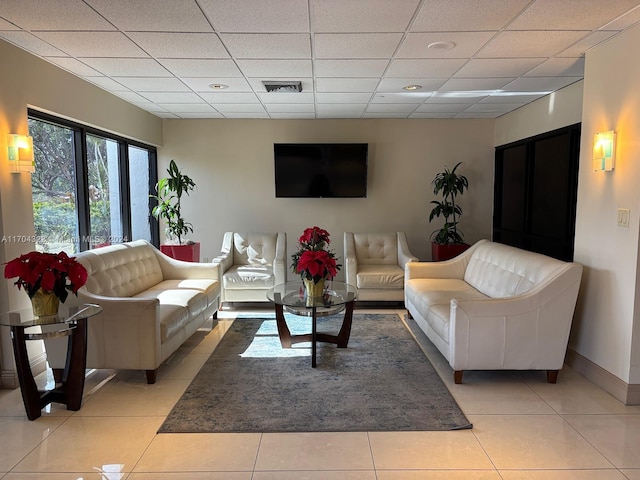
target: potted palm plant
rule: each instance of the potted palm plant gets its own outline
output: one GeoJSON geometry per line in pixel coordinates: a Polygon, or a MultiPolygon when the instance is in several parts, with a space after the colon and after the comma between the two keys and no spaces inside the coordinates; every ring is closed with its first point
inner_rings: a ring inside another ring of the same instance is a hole
{"type": "Polygon", "coordinates": [[[444,220],[443,226],[438,230],[434,231],[431,237],[432,253],[432,261],[438,261],[447,260],[460,254],[470,246],[463,239],[463,234],[457,229],[462,210],[460,206],[456,201],[457,196],[463,194],[465,189],[468,189],[468,178],[456,172],[462,162],[458,162],[451,170],[445,166],[444,170],[436,175],[432,182],[434,195],[441,195],[441,200],[434,200],[430,202],[434,206],[429,215],[429,222],[442,216],[444,220]]]}
{"type": "Polygon", "coordinates": [[[165,234],[169,242],[160,246],[162,252],[176,259],[195,262],[199,261],[200,251],[200,246],[199,242],[188,241],[184,239],[185,235],[193,231],[193,226],[182,217],[181,210],[181,201],[183,194],[188,195],[195,187],[195,182],[188,176],[182,173],[175,161],[171,160],[167,171],[169,176],[159,180],[156,186],[156,195],[151,196],[157,201],[157,205],[152,209],[152,213],[156,219],[163,219],[166,224],[165,234]]]}

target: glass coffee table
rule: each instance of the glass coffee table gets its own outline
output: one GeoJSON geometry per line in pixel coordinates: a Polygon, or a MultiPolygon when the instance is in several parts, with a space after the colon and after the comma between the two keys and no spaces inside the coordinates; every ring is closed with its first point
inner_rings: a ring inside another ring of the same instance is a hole
{"type": "Polygon", "coordinates": [[[66,404],[68,410],[77,411],[81,407],[85,378],[87,343],[87,319],[102,312],[102,307],[92,304],[87,304],[53,316],[35,316],[31,308],[0,315],[0,325],[10,327],[17,375],[28,420],[34,420],[40,417],[42,408],[53,402],[66,404]],[[39,391],[30,367],[26,341],[65,336],[69,337],[66,363],[61,383],[51,390],[39,391]],[[32,327],[41,327],[33,331],[32,327]],[[46,326],[47,331],[41,331],[46,326]]]}
{"type": "Polygon", "coordinates": [[[339,281],[328,281],[322,297],[307,298],[301,281],[276,285],[267,292],[267,298],[275,304],[276,321],[281,344],[283,348],[291,348],[292,344],[304,342],[311,342],[312,348],[312,367],[316,367],[316,342],[322,342],[336,344],[338,348],[346,348],[350,337],[351,328],[354,305],[357,295],[357,289],[353,286],[339,281]],[[311,333],[307,334],[291,335],[284,316],[284,310],[299,316],[311,317],[311,333]],[[336,335],[317,331],[317,318],[336,314],[344,311],[344,317],[340,330],[336,335]]]}

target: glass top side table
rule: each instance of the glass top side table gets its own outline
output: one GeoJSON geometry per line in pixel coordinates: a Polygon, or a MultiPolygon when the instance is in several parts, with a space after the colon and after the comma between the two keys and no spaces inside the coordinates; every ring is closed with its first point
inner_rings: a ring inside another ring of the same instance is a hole
{"type": "Polygon", "coordinates": [[[354,305],[357,295],[357,289],[353,286],[342,282],[334,281],[327,282],[327,286],[322,297],[307,298],[301,281],[276,285],[267,292],[267,297],[275,306],[276,320],[280,341],[283,348],[291,348],[292,344],[311,341],[312,347],[312,367],[316,367],[317,341],[336,344],[338,348],[346,348],[349,340],[351,328],[354,305]],[[292,335],[286,323],[284,316],[284,310],[296,315],[312,317],[311,334],[292,335]],[[341,329],[337,335],[317,331],[317,318],[336,314],[345,311],[341,329]]]}
{"type": "Polygon", "coordinates": [[[87,343],[87,319],[99,314],[103,310],[99,305],[87,304],[53,316],[36,317],[30,309],[25,309],[0,315],[0,325],[6,326],[10,328],[17,373],[27,416],[31,421],[40,417],[42,408],[52,402],[67,404],[67,410],[79,411],[81,405],[85,378],[87,343]],[[51,390],[39,391],[31,371],[26,344],[26,341],[63,336],[69,336],[67,358],[61,383],[51,390]],[[26,332],[33,327],[57,326],[61,327],[55,330],[26,332]]]}

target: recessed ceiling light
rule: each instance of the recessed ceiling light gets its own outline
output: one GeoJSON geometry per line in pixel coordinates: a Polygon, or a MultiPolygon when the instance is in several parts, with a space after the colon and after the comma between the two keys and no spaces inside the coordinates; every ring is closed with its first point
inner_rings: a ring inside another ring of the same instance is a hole
{"type": "Polygon", "coordinates": [[[409,91],[413,91],[421,89],[422,87],[423,86],[419,85],[411,84],[413,85],[409,85],[402,87],[405,90],[409,91]]]}
{"type": "Polygon", "coordinates": [[[228,88],[228,85],[215,83],[209,85],[209,88],[216,90],[219,90],[228,88]]]}
{"type": "Polygon", "coordinates": [[[435,42],[428,44],[427,48],[431,49],[440,50],[449,50],[455,47],[456,45],[454,42],[450,41],[437,41],[439,42],[435,42]]]}

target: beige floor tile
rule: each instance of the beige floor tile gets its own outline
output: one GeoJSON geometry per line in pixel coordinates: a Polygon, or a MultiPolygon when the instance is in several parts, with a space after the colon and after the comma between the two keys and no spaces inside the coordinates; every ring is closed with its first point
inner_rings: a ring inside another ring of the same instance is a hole
{"type": "Polygon", "coordinates": [[[0,438],[2,438],[2,446],[0,449],[0,471],[9,471],[31,450],[61,426],[68,418],[63,417],[45,416],[40,417],[37,421],[29,421],[24,413],[19,417],[0,417],[0,438]]]}
{"type": "Polygon", "coordinates": [[[110,417],[103,418],[74,416],[69,418],[16,466],[14,472],[90,472],[96,469],[113,472],[129,472],[149,445],[162,421],[160,417],[128,418],[110,417]]]}
{"type": "Polygon", "coordinates": [[[99,471],[95,470],[90,472],[58,473],[46,473],[42,472],[34,473],[9,473],[6,477],[2,477],[2,480],[128,480],[129,478],[128,474],[123,472],[117,472],[99,471]]]}
{"type": "Polygon", "coordinates": [[[254,467],[260,441],[261,434],[160,434],[156,436],[134,469],[134,473],[209,471],[216,472],[251,472],[254,467]]]}
{"type": "Polygon", "coordinates": [[[574,471],[566,470],[514,470],[516,471],[504,470],[500,471],[503,480],[626,480],[625,476],[617,470],[613,469],[607,469],[605,470],[578,470],[574,471]]]}
{"type": "Polygon", "coordinates": [[[142,383],[128,379],[122,379],[116,376],[89,399],[83,405],[77,413],[78,416],[131,416],[135,417],[148,416],[159,416],[166,417],[189,384],[190,380],[182,380],[160,379],[154,384],[142,383]]]}
{"type": "Polygon", "coordinates": [[[372,451],[376,470],[443,469],[494,469],[489,459],[474,436],[471,430],[443,432],[373,432],[369,434],[372,451]]]}
{"type": "Polygon", "coordinates": [[[566,415],[564,418],[610,461],[618,468],[640,468],[640,424],[640,415],[566,415]]]}
{"type": "Polygon", "coordinates": [[[157,374],[157,381],[161,381],[167,379],[193,379],[212,354],[208,353],[195,354],[197,353],[182,354],[176,353],[166,360],[159,368],[157,374]]]}
{"type": "Polygon", "coordinates": [[[557,412],[561,414],[611,414],[640,413],[640,406],[626,406],[614,397],[579,375],[564,375],[556,384],[531,384],[530,387],[547,403],[557,412]]]}
{"type": "Polygon", "coordinates": [[[553,414],[554,410],[546,403],[527,385],[507,380],[501,381],[454,385],[449,385],[450,391],[465,414],[469,415],[476,414],[553,414]]]}
{"type": "Polygon", "coordinates": [[[260,471],[293,470],[373,470],[373,464],[367,434],[363,432],[331,433],[322,432],[314,433],[278,433],[264,434],[261,443],[255,470],[260,471]]]}
{"type": "Polygon", "coordinates": [[[476,415],[469,418],[474,424],[473,432],[497,469],[587,469],[612,468],[613,466],[570,425],[557,415],[476,415]]]}
{"type": "Polygon", "coordinates": [[[502,480],[497,471],[493,470],[428,470],[406,471],[383,471],[377,470],[377,480],[502,480]]]}
{"type": "Polygon", "coordinates": [[[255,472],[251,480],[337,480],[377,480],[376,474],[373,470],[369,471],[346,471],[341,471],[284,471],[262,472],[255,472]]]}
{"type": "Polygon", "coordinates": [[[153,473],[131,473],[125,480],[252,480],[252,472],[179,472],[161,473],[155,472],[153,473]]]}

